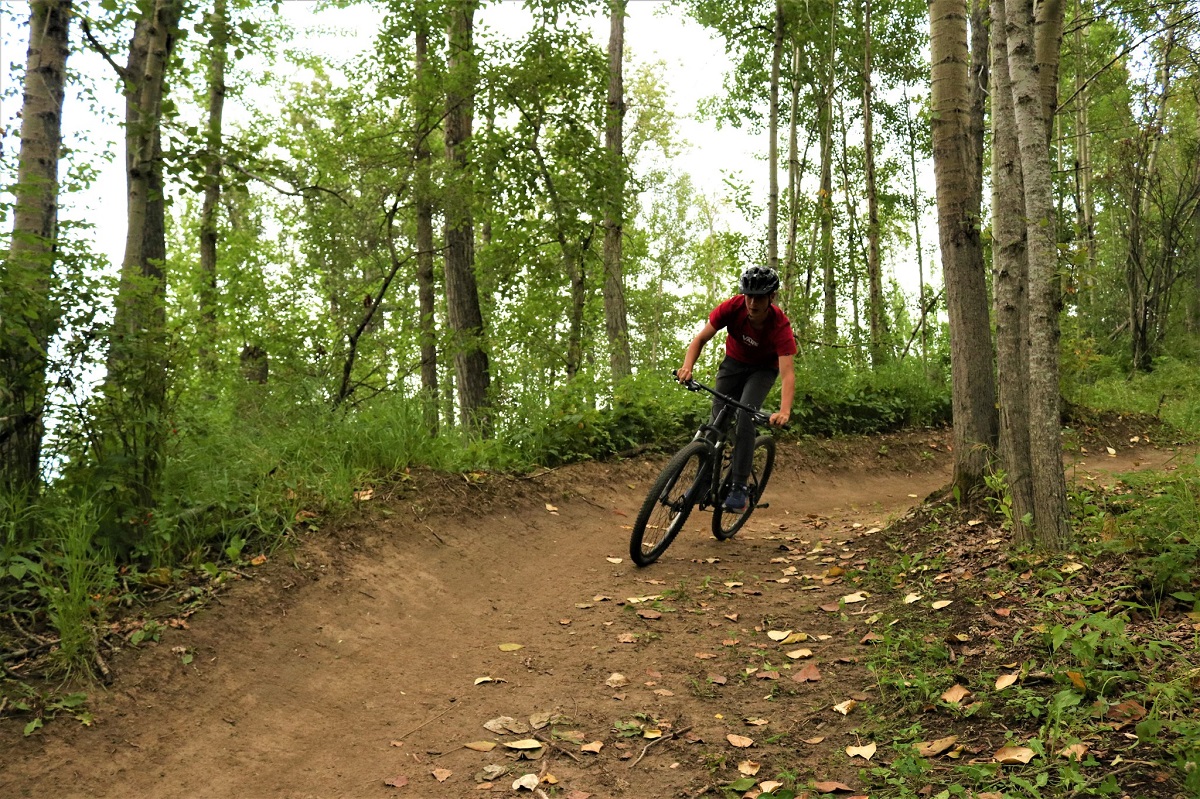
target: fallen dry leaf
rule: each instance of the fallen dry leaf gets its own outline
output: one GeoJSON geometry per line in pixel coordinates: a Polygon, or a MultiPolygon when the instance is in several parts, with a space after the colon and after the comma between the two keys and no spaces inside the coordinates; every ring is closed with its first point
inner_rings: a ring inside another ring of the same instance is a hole
{"type": "Polygon", "coordinates": [[[618,564],[622,563],[622,558],[616,557],[607,557],[606,560],[610,563],[614,564],[618,564]]]}
{"type": "Polygon", "coordinates": [[[905,596],[903,600],[905,604],[912,604],[918,601],[923,598],[923,595],[916,593],[910,593],[905,596]]]}
{"type": "Polygon", "coordinates": [[[727,677],[723,675],[714,673],[711,673],[707,675],[708,682],[718,685],[725,685],[727,682],[727,677]]]}
{"type": "Polygon", "coordinates": [[[843,783],[836,781],[817,781],[813,786],[816,791],[823,793],[831,793],[840,791],[851,792],[853,789],[843,783]]]}
{"type": "Polygon", "coordinates": [[[834,706],[833,709],[845,716],[848,716],[858,704],[855,700],[849,699],[834,706]]]}
{"type": "Polygon", "coordinates": [[[808,739],[804,739],[804,743],[812,745],[816,745],[819,744],[825,740],[825,736],[816,736],[808,739]]]}
{"type": "Polygon", "coordinates": [[[1003,764],[1028,764],[1036,754],[1033,750],[1027,747],[1010,746],[1006,746],[999,749],[993,756],[996,761],[1003,764]]]}
{"type": "Polygon", "coordinates": [[[404,775],[398,775],[384,781],[384,784],[391,787],[401,788],[407,786],[408,782],[408,778],[404,775]]]}
{"type": "Polygon", "coordinates": [[[529,729],[525,723],[517,720],[514,717],[502,716],[490,720],[483,724],[484,728],[494,733],[503,735],[507,733],[522,734],[528,733],[529,729]]]}
{"type": "Polygon", "coordinates": [[[728,742],[732,745],[739,748],[747,748],[754,745],[754,741],[750,738],[734,734],[728,734],[726,737],[728,742]]]}
{"type": "Polygon", "coordinates": [[[951,600],[938,600],[931,604],[932,609],[937,610],[944,608],[948,606],[954,602],[951,600]]]}
{"type": "Polygon", "coordinates": [[[793,659],[803,659],[812,657],[812,650],[805,648],[794,650],[786,653],[786,657],[793,659]]]}
{"type": "Polygon", "coordinates": [[[867,597],[865,593],[860,591],[840,597],[842,601],[847,604],[852,604],[865,601],[867,597]]]}
{"type": "Polygon", "coordinates": [[[626,632],[618,635],[617,640],[620,643],[637,643],[638,639],[638,634],[626,632]]]}
{"type": "Polygon", "coordinates": [[[783,786],[782,782],[770,780],[759,782],[759,788],[766,794],[772,794],[778,788],[783,786]]]}
{"type": "Polygon", "coordinates": [[[1018,675],[1016,674],[1003,674],[998,677],[996,681],[995,688],[997,690],[1002,690],[1016,683],[1018,675]]]}
{"type": "Polygon", "coordinates": [[[717,657],[717,655],[712,653],[697,652],[694,656],[698,659],[713,659],[717,657]]]}
{"type": "Polygon", "coordinates": [[[958,741],[958,736],[954,735],[929,742],[921,742],[915,745],[919,755],[923,757],[933,757],[942,754],[953,746],[958,741]]]}
{"type": "Polygon", "coordinates": [[[545,508],[548,512],[553,513],[558,513],[558,508],[550,503],[546,503],[545,508]]]}
{"type": "Polygon", "coordinates": [[[799,683],[821,681],[821,675],[815,662],[810,662],[802,669],[792,676],[792,680],[799,683]]]}
{"type": "Polygon", "coordinates": [[[661,619],[663,614],[661,612],[648,608],[642,608],[637,611],[637,615],[643,619],[652,620],[661,619]]]}
{"type": "Polygon", "coordinates": [[[495,748],[497,744],[492,741],[473,741],[464,744],[464,747],[475,751],[488,752],[495,748]]]}
{"type": "Polygon", "coordinates": [[[1089,750],[1087,745],[1082,743],[1077,743],[1064,748],[1058,752],[1059,756],[1069,759],[1073,759],[1081,762],[1089,750]]]}
{"type": "Polygon", "coordinates": [[[432,776],[440,783],[445,782],[453,773],[451,770],[443,768],[436,768],[431,771],[432,776]]]}
{"type": "Polygon", "coordinates": [[[512,790],[517,791],[523,789],[532,791],[539,785],[539,777],[535,774],[527,774],[515,780],[512,784],[512,790]]]}
{"type": "Polygon", "coordinates": [[[865,760],[869,761],[873,757],[877,750],[877,745],[873,742],[863,746],[846,746],[845,751],[849,757],[861,757],[865,760]]]}
{"type": "Polygon", "coordinates": [[[500,651],[509,652],[516,651],[524,648],[524,645],[516,643],[503,643],[498,646],[500,651]]]}
{"type": "Polygon", "coordinates": [[[805,641],[807,641],[809,636],[803,632],[794,632],[780,642],[783,645],[788,645],[805,641]]]}
{"type": "Polygon", "coordinates": [[[606,680],[605,684],[610,687],[615,688],[622,687],[628,684],[628,679],[622,674],[613,672],[606,680]]]}
{"type": "Polygon", "coordinates": [[[769,721],[767,719],[759,718],[749,718],[745,719],[745,724],[752,726],[764,726],[769,724],[769,721]]]}
{"type": "Polygon", "coordinates": [[[789,637],[793,632],[790,630],[783,631],[779,630],[769,630],[766,635],[772,640],[777,642],[782,641],[789,637]]]}
{"type": "Polygon", "coordinates": [[[529,738],[531,739],[523,739],[511,742],[504,742],[503,745],[507,748],[517,750],[533,750],[543,748],[543,744],[540,740],[529,738]]]}
{"type": "Polygon", "coordinates": [[[761,763],[750,760],[739,762],[738,767],[738,771],[742,774],[748,776],[755,776],[759,771],[761,767],[761,763]]]}
{"type": "Polygon", "coordinates": [[[604,745],[601,741],[595,741],[581,746],[580,751],[588,753],[597,754],[600,752],[604,745]]]}
{"type": "Polygon", "coordinates": [[[942,700],[950,704],[959,704],[965,698],[971,694],[969,690],[958,684],[957,683],[941,695],[942,700]]]}

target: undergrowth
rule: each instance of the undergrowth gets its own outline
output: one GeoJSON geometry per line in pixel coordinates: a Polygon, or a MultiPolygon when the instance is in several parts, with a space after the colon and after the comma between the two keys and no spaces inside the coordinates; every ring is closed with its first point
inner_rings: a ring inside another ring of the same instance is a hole
{"type": "Polygon", "coordinates": [[[869,575],[879,589],[895,593],[894,624],[881,624],[869,661],[881,694],[869,723],[873,739],[891,741],[889,754],[861,775],[879,799],[975,797],[1038,799],[1053,797],[1124,797],[1176,799],[1200,795],[1200,715],[1195,706],[1200,685],[1200,505],[1200,470],[1193,464],[1172,473],[1129,474],[1117,488],[1082,491],[1071,497],[1077,535],[1075,555],[1050,557],[1008,550],[995,527],[969,525],[951,509],[930,511],[922,528],[912,531],[908,545],[875,560],[869,575]],[[953,603],[940,613],[912,612],[899,597],[953,595],[953,603]],[[959,699],[948,691],[957,684],[970,693],[959,699]],[[956,572],[968,575],[952,586],[945,577],[956,572]],[[956,552],[957,569],[939,559],[956,552]]]}

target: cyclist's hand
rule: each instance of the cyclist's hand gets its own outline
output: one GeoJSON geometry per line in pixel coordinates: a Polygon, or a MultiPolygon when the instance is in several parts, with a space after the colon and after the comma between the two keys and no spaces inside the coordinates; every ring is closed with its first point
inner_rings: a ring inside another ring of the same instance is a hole
{"type": "Polygon", "coordinates": [[[693,372],[691,367],[685,365],[676,370],[675,375],[678,381],[685,384],[691,380],[693,372]]]}
{"type": "Polygon", "coordinates": [[[790,413],[782,411],[777,411],[770,416],[769,423],[771,426],[778,427],[785,427],[790,419],[790,413]]]}

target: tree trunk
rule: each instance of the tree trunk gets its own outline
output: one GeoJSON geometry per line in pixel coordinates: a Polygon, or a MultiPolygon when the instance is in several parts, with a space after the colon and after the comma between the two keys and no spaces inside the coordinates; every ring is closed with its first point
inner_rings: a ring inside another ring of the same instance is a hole
{"type": "Polygon", "coordinates": [[[1089,308],[1093,298],[1093,285],[1096,262],[1095,219],[1095,205],[1093,188],[1089,124],[1089,110],[1090,94],[1084,72],[1085,61],[1087,53],[1080,0],[1076,0],[1074,32],[1075,60],[1075,89],[1073,94],[1075,105],[1075,140],[1076,232],[1077,240],[1081,240],[1085,255],[1084,265],[1076,282],[1077,297],[1076,302],[1080,309],[1089,308]]]}
{"type": "Polygon", "coordinates": [[[832,152],[834,113],[833,103],[836,84],[836,73],[838,0],[832,0],[830,14],[829,38],[824,91],[820,110],[821,120],[821,177],[819,203],[820,213],[821,259],[823,279],[823,337],[827,345],[835,345],[837,340],[837,304],[833,236],[832,167],[832,152]]]}
{"type": "Polygon", "coordinates": [[[126,144],[128,227],[103,392],[109,404],[108,433],[98,459],[119,476],[119,483],[131,493],[134,514],[152,509],[162,470],[167,419],[166,403],[168,342],[165,321],[165,207],[161,137],[162,106],[166,91],[166,69],[176,40],[182,7],[180,0],[156,0],[137,21],[124,74],[126,105],[126,144]],[[118,452],[107,451],[115,442],[118,452]]]}
{"type": "Polygon", "coordinates": [[[603,253],[605,279],[603,291],[606,329],[610,350],[610,367],[614,384],[630,376],[632,372],[623,279],[622,244],[625,197],[625,168],[623,152],[623,121],[625,110],[623,91],[623,47],[625,8],[628,0],[610,0],[609,74],[605,144],[609,160],[610,175],[609,196],[605,212],[603,253]]]}
{"type": "Polygon", "coordinates": [[[218,281],[217,276],[217,212],[220,204],[222,163],[222,129],[223,107],[226,93],[225,78],[229,32],[227,0],[214,0],[213,12],[209,15],[210,35],[210,60],[208,78],[208,122],[205,137],[205,172],[200,222],[199,247],[200,268],[199,305],[200,314],[199,349],[200,361],[206,371],[212,372],[218,366],[212,350],[217,346],[218,281]]]}
{"type": "MultiPolygon", "coordinates": [[[[1055,60],[1049,53],[1035,53],[1033,0],[1008,0],[1005,4],[1008,61],[1023,181],[1029,274],[1029,383],[1028,387],[1033,500],[1034,539],[1038,547],[1051,550],[1062,548],[1069,534],[1061,440],[1058,350],[1059,336],[1059,283],[1057,277],[1057,225],[1054,211],[1052,177],[1048,139],[1054,106],[1046,106],[1048,92],[1039,77],[1040,66],[1055,60]]],[[[1039,30],[1051,30],[1056,24],[1047,20],[1039,30]]],[[[1051,3],[1061,16],[1061,5],[1051,3]]]]}
{"type": "MultiPolygon", "coordinates": [[[[791,301],[795,288],[797,265],[796,249],[799,218],[799,188],[801,184],[803,169],[799,160],[798,130],[799,82],[797,77],[799,69],[799,45],[793,41],[790,80],[788,187],[787,191],[788,207],[787,236],[784,263],[782,273],[781,308],[792,317],[802,330],[807,327],[807,321],[798,319],[793,315],[791,301]]],[[[806,308],[806,302],[800,306],[806,308]]]]}
{"type": "Polygon", "coordinates": [[[773,40],[769,94],[769,123],[768,162],[769,176],[767,250],[767,265],[774,270],[779,270],[778,243],[778,220],[779,198],[778,160],[779,108],[779,88],[784,37],[785,20],[782,0],[776,0],[774,16],[773,40]]]}
{"type": "Polygon", "coordinates": [[[968,49],[966,0],[934,0],[930,3],[932,56],[932,132],[940,243],[950,325],[952,392],[955,458],[954,486],[960,499],[967,502],[983,486],[989,451],[995,446],[997,433],[991,339],[980,232],[980,211],[977,200],[981,177],[972,171],[977,163],[971,140],[972,91],[969,84],[970,62],[968,49]]]}
{"type": "Polygon", "coordinates": [[[46,397],[47,351],[59,324],[60,310],[54,297],[58,199],[59,193],[58,170],[62,136],[62,114],[72,6],[71,0],[34,0],[30,5],[30,27],[22,111],[13,232],[7,261],[0,270],[0,493],[7,494],[19,505],[34,498],[40,489],[40,464],[46,397]]]}
{"type": "Polygon", "coordinates": [[[439,120],[434,110],[433,93],[434,79],[428,59],[429,22],[424,2],[417,2],[414,16],[414,85],[412,103],[417,115],[414,148],[415,165],[413,186],[415,213],[416,274],[419,309],[418,331],[420,351],[421,395],[425,424],[431,436],[436,436],[439,428],[437,342],[435,307],[434,243],[432,157],[428,139],[439,120]]]}
{"type": "Polygon", "coordinates": [[[444,138],[449,172],[445,224],[445,278],[449,323],[453,332],[460,415],[465,428],[488,435],[491,427],[488,404],[490,379],[488,357],[484,348],[485,334],[474,268],[473,170],[466,154],[472,131],[474,100],[478,72],[473,44],[473,18],[477,0],[458,0],[452,5],[448,39],[446,110],[444,138]]]}
{"type": "Polygon", "coordinates": [[[917,165],[917,144],[915,131],[912,122],[910,101],[905,88],[903,95],[910,171],[911,191],[910,199],[918,275],[918,301],[919,307],[918,334],[921,357],[927,368],[928,349],[927,298],[921,229],[921,201],[917,165]]]}
{"type": "Polygon", "coordinates": [[[871,58],[872,34],[872,6],[870,0],[866,0],[863,14],[864,48],[863,95],[864,132],[865,188],[868,204],[867,236],[868,240],[867,266],[869,290],[870,353],[872,366],[878,369],[887,358],[882,272],[880,253],[880,232],[873,135],[873,102],[872,91],[873,69],[871,58]]]}
{"type": "MultiPolygon", "coordinates": [[[[1007,40],[1003,23],[993,27],[992,117],[993,123],[992,186],[993,281],[996,331],[998,391],[1000,417],[999,453],[1011,500],[1011,520],[1014,543],[1020,546],[1032,544],[1032,534],[1026,522],[1033,510],[1027,390],[1029,384],[1028,359],[1028,277],[1022,179],[1007,58],[1007,40]]],[[[992,0],[992,19],[1004,20],[1004,3],[992,0]]]]}

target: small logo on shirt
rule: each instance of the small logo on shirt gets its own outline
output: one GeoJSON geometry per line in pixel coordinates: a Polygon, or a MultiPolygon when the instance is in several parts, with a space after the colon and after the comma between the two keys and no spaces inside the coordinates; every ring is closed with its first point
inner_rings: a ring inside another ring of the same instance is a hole
{"type": "Polygon", "coordinates": [[[742,337],[743,341],[747,344],[756,347],[761,345],[754,338],[747,334],[743,334],[742,337]]]}

